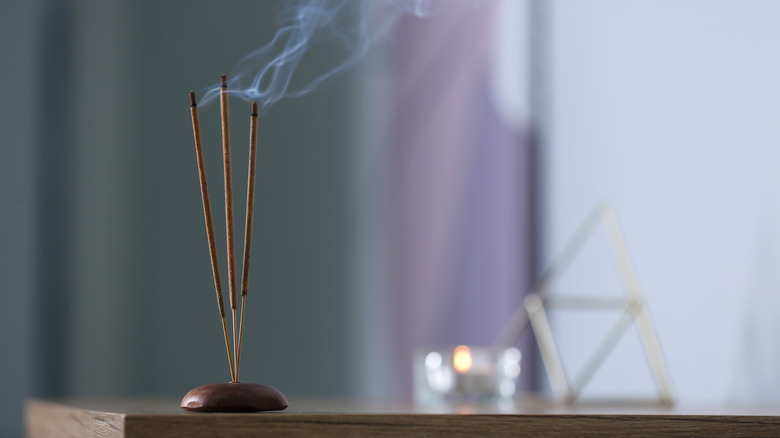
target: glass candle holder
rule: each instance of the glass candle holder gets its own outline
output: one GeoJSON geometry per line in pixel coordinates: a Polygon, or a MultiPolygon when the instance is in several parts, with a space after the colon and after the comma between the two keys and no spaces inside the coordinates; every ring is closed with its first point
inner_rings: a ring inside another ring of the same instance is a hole
{"type": "Polygon", "coordinates": [[[521,352],[516,348],[478,347],[461,345],[455,347],[419,349],[414,356],[414,400],[419,403],[450,403],[473,402],[480,403],[512,400],[515,394],[517,380],[520,374],[521,352]]]}

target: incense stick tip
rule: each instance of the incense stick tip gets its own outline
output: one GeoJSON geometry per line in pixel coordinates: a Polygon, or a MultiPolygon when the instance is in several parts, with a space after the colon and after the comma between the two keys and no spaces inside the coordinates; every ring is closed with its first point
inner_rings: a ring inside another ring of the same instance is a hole
{"type": "Polygon", "coordinates": [[[253,117],[257,117],[258,115],[258,105],[256,101],[253,101],[251,104],[251,116],[253,117]]]}
{"type": "Polygon", "coordinates": [[[227,88],[227,76],[223,74],[222,76],[221,74],[220,80],[221,84],[221,88],[227,88]]]}
{"type": "Polygon", "coordinates": [[[189,95],[190,99],[191,106],[193,107],[197,106],[196,99],[194,91],[190,91],[189,95]]]}

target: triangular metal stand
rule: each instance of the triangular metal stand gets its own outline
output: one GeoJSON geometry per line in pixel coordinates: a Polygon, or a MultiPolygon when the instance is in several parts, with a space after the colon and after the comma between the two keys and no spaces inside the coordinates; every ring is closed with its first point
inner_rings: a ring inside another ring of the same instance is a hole
{"type": "Polygon", "coordinates": [[[673,404],[673,394],[667,368],[651,321],[642,297],[641,290],[614,209],[607,205],[599,205],[591,212],[564,249],[527,295],[523,307],[519,308],[496,343],[500,346],[514,345],[530,324],[533,330],[554,395],[561,402],[572,402],[577,399],[586,385],[633,322],[636,324],[658,391],[658,402],[665,405],[673,404]],[[567,380],[547,316],[547,309],[562,307],[578,309],[601,308],[614,309],[620,312],[620,317],[601,342],[573,381],[567,380]],[[560,278],[583,248],[591,235],[598,229],[599,225],[604,229],[610,249],[615,261],[625,295],[621,298],[587,297],[558,297],[548,294],[549,287],[560,278]]]}

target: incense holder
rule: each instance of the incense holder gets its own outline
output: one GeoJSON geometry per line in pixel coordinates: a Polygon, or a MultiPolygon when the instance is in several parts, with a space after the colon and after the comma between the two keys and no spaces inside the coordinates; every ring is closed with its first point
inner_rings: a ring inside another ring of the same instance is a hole
{"type": "Polygon", "coordinates": [[[188,392],[181,401],[181,408],[188,411],[211,412],[249,412],[283,410],[287,408],[289,404],[285,396],[277,389],[271,386],[260,384],[235,382],[202,385],[188,392]]]}

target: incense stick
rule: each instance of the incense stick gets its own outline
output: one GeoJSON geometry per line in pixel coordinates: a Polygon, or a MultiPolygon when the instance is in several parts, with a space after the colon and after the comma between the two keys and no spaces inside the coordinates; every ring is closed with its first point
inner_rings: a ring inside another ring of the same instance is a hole
{"type": "Polygon", "coordinates": [[[191,112],[198,169],[199,178],[205,219],[205,223],[216,293],[217,295],[218,306],[221,317],[223,331],[230,367],[231,379],[236,381],[236,374],[229,340],[227,330],[223,296],[222,291],[214,229],[208,192],[208,187],[202,150],[202,145],[197,105],[194,92],[190,92],[191,112]]]}
{"type": "Polygon", "coordinates": [[[242,296],[239,338],[237,349],[236,372],[236,378],[239,378],[242,351],[246,297],[248,293],[249,269],[252,236],[253,220],[254,192],[256,168],[257,143],[258,125],[257,102],[252,102],[251,108],[250,125],[250,142],[247,187],[246,214],[244,248],[244,254],[242,270],[241,296],[242,296]]]}
{"type": "MultiPolygon", "coordinates": [[[[224,172],[225,201],[226,221],[227,246],[228,256],[228,280],[231,311],[232,311],[232,320],[234,355],[237,353],[236,348],[237,335],[236,326],[237,294],[236,286],[234,229],[233,208],[231,156],[227,82],[226,75],[221,75],[220,102],[222,129],[223,156],[224,172]]],[[[237,356],[233,361],[237,361],[237,356]]]]}

